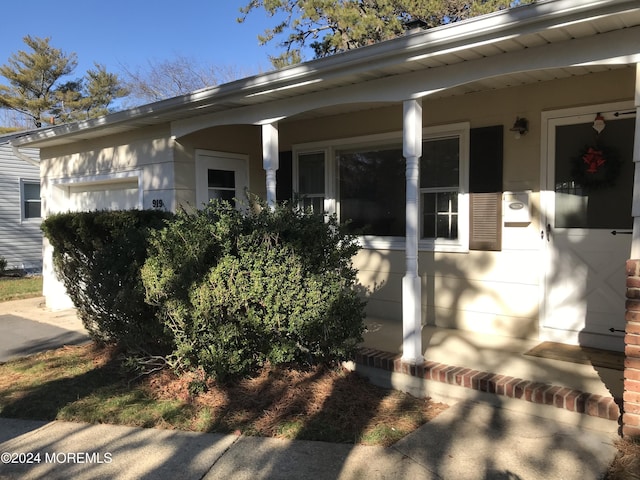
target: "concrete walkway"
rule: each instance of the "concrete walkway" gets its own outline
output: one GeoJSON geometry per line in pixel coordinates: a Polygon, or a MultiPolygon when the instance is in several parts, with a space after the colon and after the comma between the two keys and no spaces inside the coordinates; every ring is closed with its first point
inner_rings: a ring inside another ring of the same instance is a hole
{"type": "Polygon", "coordinates": [[[67,345],[81,344],[90,340],[74,309],[53,312],[45,307],[44,297],[0,302],[0,363],[67,345]]]}
{"type": "Polygon", "coordinates": [[[516,402],[499,407],[467,401],[455,404],[435,419],[389,448],[225,435],[59,422],[51,423],[0,418],[0,479],[7,479],[199,479],[417,479],[483,480],[488,479],[545,479],[584,480],[601,478],[615,455],[615,422],[591,418],[591,424],[579,426],[534,416],[518,411],[516,402]]]}

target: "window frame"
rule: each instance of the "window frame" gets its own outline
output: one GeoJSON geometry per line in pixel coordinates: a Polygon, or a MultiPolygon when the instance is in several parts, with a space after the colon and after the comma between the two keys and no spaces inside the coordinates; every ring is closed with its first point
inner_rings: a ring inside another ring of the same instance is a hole
{"type": "Polygon", "coordinates": [[[39,179],[21,178],[20,181],[20,202],[21,222],[40,222],[42,219],[42,203],[42,187],[41,183],[39,179]],[[25,185],[37,185],[39,188],[39,197],[37,203],[41,204],[40,205],[40,216],[37,217],[27,216],[27,210],[25,207],[27,201],[35,203],[35,199],[27,199],[25,193],[25,185]]]}
{"type": "MultiPolygon", "coordinates": [[[[459,146],[458,213],[458,238],[454,239],[438,238],[419,238],[418,246],[420,250],[451,251],[461,251],[465,252],[469,250],[469,156],[470,126],[468,122],[428,128],[423,129],[423,143],[436,140],[457,137],[459,146]]],[[[431,187],[423,188],[419,186],[419,231],[423,232],[422,193],[447,192],[451,191],[451,187],[431,187]]]]}
{"type": "Polygon", "coordinates": [[[331,155],[332,149],[325,142],[317,144],[309,144],[298,146],[294,146],[293,151],[292,174],[293,191],[295,195],[300,196],[299,201],[305,198],[313,199],[323,197],[323,204],[324,214],[331,215],[337,212],[335,197],[336,197],[335,188],[332,181],[334,171],[333,166],[334,162],[331,161],[331,155]],[[315,154],[320,154],[324,155],[324,194],[314,194],[304,195],[300,194],[299,170],[299,157],[302,155],[312,155],[315,154]]]}
{"type": "MultiPolygon", "coordinates": [[[[296,195],[299,191],[299,156],[305,154],[324,153],[325,161],[325,196],[324,205],[326,214],[337,214],[339,221],[340,203],[338,153],[342,150],[364,149],[397,144],[401,152],[403,137],[401,131],[388,133],[360,136],[293,145],[292,178],[293,190],[296,195]]],[[[444,138],[458,137],[459,145],[458,223],[458,239],[430,238],[419,238],[418,247],[420,251],[436,251],[469,252],[469,156],[470,122],[460,122],[450,124],[424,127],[422,132],[423,142],[444,138]]],[[[362,248],[398,250],[404,250],[406,245],[405,236],[383,236],[368,235],[358,237],[362,248]]],[[[418,225],[422,233],[422,192],[434,190],[419,188],[418,225]]]]}

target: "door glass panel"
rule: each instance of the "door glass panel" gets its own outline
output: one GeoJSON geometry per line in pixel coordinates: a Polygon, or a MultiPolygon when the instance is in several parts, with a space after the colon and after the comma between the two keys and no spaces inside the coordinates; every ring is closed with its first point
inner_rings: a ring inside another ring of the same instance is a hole
{"type": "Polygon", "coordinates": [[[208,169],[208,199],[211,200],[215,199],[228,201],[235,204],[234,199],[236,195],[235,184],[235,172],[231,170],[226,170],[208,169]]]}
{"type": "Polygon", "coordinates": [[[555,228],[622,229],[630,229],[632,225],[631,211],[634,169],[632,160],[635,125],[635,118],[606,120],[605,129],[599,135],[593,128],[593,122],[556,127],[555,168],[555,228]]]}
{"type": "Polygon", "coordinates": [[[218,187],[235,189],[235,171],[226,170],[208,169],[208,187],[212,188],[218,187]]]}

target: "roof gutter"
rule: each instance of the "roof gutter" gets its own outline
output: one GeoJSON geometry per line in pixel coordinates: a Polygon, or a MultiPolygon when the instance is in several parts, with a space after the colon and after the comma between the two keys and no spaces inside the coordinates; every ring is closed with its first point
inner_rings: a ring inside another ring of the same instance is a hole
{"type": "Polygon", "coordinates": [[[475,43],[492,41],[500,37],[514,37],[528,32],[547,29],[562,24],[569,24],[594,16],[602,16],[637,8],[637,0],[541,0],[533,4],[499,11],[467,20],[422,31],[346,52],[223,84],[94,119],[49,128],[12,140],[15,145],[44,144],[50,139],[73,136],[84,131],[107,128],[148,119],[172,121],[176,112],[199,111],[203,113],[207,107],[227,100],[256,97],[265,92],[286,89],[293,89],[297,86],[361,72],[387,64],[411,61],[449,49],[464,49],[475,43]]]}

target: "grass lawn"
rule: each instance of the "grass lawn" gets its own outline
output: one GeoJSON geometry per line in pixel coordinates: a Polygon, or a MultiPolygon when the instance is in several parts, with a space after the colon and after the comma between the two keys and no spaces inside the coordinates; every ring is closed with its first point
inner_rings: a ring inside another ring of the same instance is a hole
{"type": "Polygon", "coordinates": [[[400,392],[376,387],[352,372],[317,368],[308,371],[266,368],[257,376],[226,387],[209,383],[207,392],[191,393],[189,386],[194,377],[178,377],[165,370],[131,383],[131,375],[122,370],[116,352],[90,345],[66,347],[0,365],[0,415],[6,417],[103,423],[220,433],[237,432],[252,435],[374,445],[390,445],[442,412],[447,406],[424,399],[418,399],[400,392]]]}
{"type": "Polygon", "coordinates": [[[0,276],[0,302],[5,301],[26,298],[41,296],[42,294],[42,276],[15,277],[5,276],[0,276]]]}

